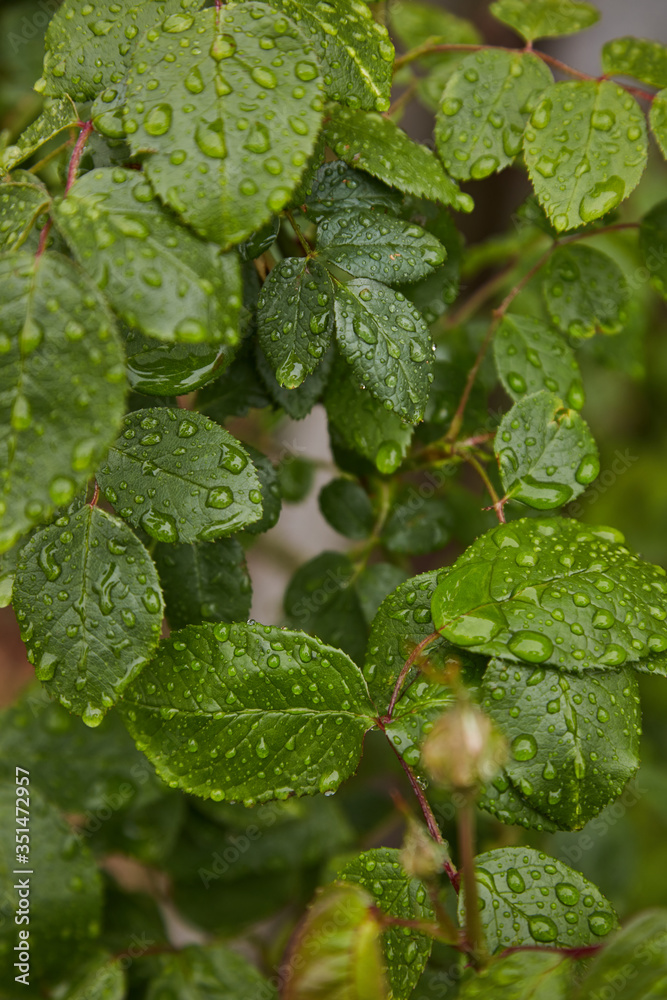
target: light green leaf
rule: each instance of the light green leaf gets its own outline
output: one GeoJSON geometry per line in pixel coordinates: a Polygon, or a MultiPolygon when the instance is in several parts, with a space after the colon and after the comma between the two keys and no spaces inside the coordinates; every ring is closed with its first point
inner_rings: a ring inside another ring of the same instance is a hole
{"type": "Polygon", "coordinates": [[[553,255],[546,269],[542,285],[543,296],[549,313],[557,326],[572,337],[583,338],[592,337],[597,331],[608,334],[619,333],[627,319],[626,306],[630,293],[625,277],[616,262],[606,254],[587,246],[560,247],[553,255]]]}
{"type": "Polygon", "coordinates": [[[667,300],[667,199],[656,204],[641,222],[639,237],[639,246],[643,259],[651,274],[651,284],[660,293],[663,298],[667,300]]]}
{"type": "Polygon", "coordinates": [[[524,141],[525,160],[537,196],[558,232],[576,228],[600,218],[618,206],[636,186],[646,165],[648,148],[644,115],[634,98],[618,85],[608,81],[558,82],[545,91],[527,126],[524,141]]]}
{"type": "Polygon", "coordinates": [[[316,173],[306,205],[306,215],[316,221],[346,210],[370,209],[397,214],[401,206],[401,195],[361,170],[356,170],[341,160],[322,165],[316,173]]]}
{"type": "Polygon", "coordinates": [[[606,76],[618,75],[633,78],[649,85],[659,88],[667,87],[667,46],[659,42],[630,36],[627,36],[607,41],[602,48],[602,69],[606,76]]]}
{"type": "Polygon", "coordinates": [[[36,666],[36,675],[66,708],[82,716],[87,725],[95,726],[152,655],[159,641],[163,604],[156,570],[146,549],[126,525],[100,509],[85,505],[75,513],[61,517],[53,524],[37,533],[21,551],[13,589],[13,603],[30,659],[36,666]]]}
{"type": "Polygon", "coordinates": [[[574,409],[581,410],[585,400],[583,384],[579,367],[573,352],[560,335],[541,321],[523,316],[509,314],[504,317],[494,339],[494,351],[496,367],[504,388],[515,402],[530,394],[546,389],[556,394],[574,409]]]}
{"type": "MultiPolygon", "coordinates": [[[[477,856],[475,863],[482,923],[488,949],[492,953],[511,947],[524,946],[579,947],[598,943],[618,925],[617,917],[611,905],[594,885],[577,872],[560,862],[532,848],[511,847],[491,851],[477,856]],[[546,891],[550,903],[547,910],[542,889],[546,891]]],[[[458,897],[460,917],[465,913],[465,892],[458,897]]]]}
{"type": "Polygon", "coordinates": [[[497,1000],[502,996],[504,1000],[567,1000],[570,980],[574,966],[564,955],[556,953],[530,951],[504,956],[493,962],[477,976],[463,985],[459,995],[460,1000],[497,1000]]]}
{"type": "MultiPolygon", "coordinates": [[[[481,36],[472,23],[436,6],[427,3],[411,2],[407,4],[395,4],[389,7],[390,20],[393,32],[407,51],[411,50],[426,44],[475,44],[481,42],[481,36]]],[[[444,53],[438,53],[428,57],[422,57],[423,61],[442,60],[444,53]]]]}
{"type": "Polygon", "coordinates": [[[277,996],[275,988],[243,957],[221,943],[204,946],[191,945],[174,953],[159,956],[156,963],[156,972],[152,975],[146,994],[146,1000],[164,1000],[168,996],[177,996],[184,1000],[247,1000],[251,997],[273,1000],[277,996]]]}
{"type": "Polygon", "coordinates": [[[160,197],[202,236],[224,246],[244,241],[288,204],[316,142],[321,119],[321,77],[314,53],[293,24],[263,3],[246,3],[221,10],[206,9],[194,15],[180,14],[178,25],[170,21],[138,42],[129,76],[125,124],[132,152],[145,155],[144,171],[160,197]],[[249,105],[263,109],[247,117],[249,105]]]}
{"type": "Polygon", "coordinates": [[[49,206],[50,197],[47,191],[39,185],[11,179],[7,182],[0,184],[0,252],[17,249],[24,243],[34,226],[38,218],[49,206]]]}
{"type": "Polygon", "coordinates": [[[594,960],[575,995],[576,1000],[588,1000],[592,997],[618,993],[618,984],[622,982],[623,1000],[647,1000],[664,995],[667,990],[667,912],[663,909],[653,909],[635,916],[611,938],[607,946],[594,960]]]}
{"type": "MultiPolygon", "coordinates": [[[[372,896],[379,910],[389,916],[404,920],[432,922],[435,918],[434,912],[424,885],[405,871],[400,862],[400,850],[380,848],[364,852],[343,867],[336,876],[343,882],[351,882],[362,887],[372,896]]],[[[386,969],[393,1000],[408,1000],[418,981],[430,956],[432,939],[423,934],[412,932],[406,935],[402,927],[388,928],[383,937],[382,942],[386,963],[386,969]]]]}
{"type": "Polygon", "coordinates": [[[328,109],[330,116],[325,127],[325,139],[339,158],[403,192],[425,197],[464,212],[470,212],[473,207],[473,200],[468,194],[460,192],[457,186],[445,173],[438,159],[430,149],[413,141],[394,123],[381,115],[334,106],[328,109]]]}
{"type": "Polygon", "coordinates": [[[649,115],[649,121],[652,132],[664,157],[667,158],[667,89],[663,89],[657,93],[651,104],[649,115]]]}
{"type": "Polygon", "coordinates": [[[27,159],[38,149],[48,141],[65,130],[76,126],[79,120],[79,114],[72,101],[67,99],[47,101],[43,110],[36,120],[23,131],[15,144],[6,147],[0,154],[0,169],[8,172],[20,163],[27,159]]]}
{"type": "Polygon", "coordinates": [[[600,468],[597,446],[588,426],[578,412],[567,408],[557,396],[544,390],[517,402],[500,423],[494,442],[494,448],[507,498],[517,500],[539,510],[547,510],[560,507],[580,495],[598,476],[600,468]]]}
{"type": "Polygon", "coordinates": [[[596,24],[600,17],[599,11],[591,4],[577,0],[497,0],[489,6],[491,13],[499,20],[508,25],[530,42],[538,38],[562,36],[579,32],[596,24]]]}
{"type": "Polygon", "coordinates": [[[434,625],[452,642],[477,652],[530,663],[548,663],[573,671],[622,666],[667,649],[667,583],[664,569],[644,562],[626,548],[623,536],[616,529],[583,525],[566,518],[524,519],[498,526],[480,537],[460,558],[437,588],[432,605],[434,625]]]}
{"type": "Polygon", "coordinates": [[[201,0],[153,0],[146,2],[123,0],[112,5],[98,2],[83,4],[78,0],[66,0],[57,10],[49,25],[46,36],[46,53],[44,63],[44,80],[39,82],[39,89],[46,94],[56,96],[69,95],[73,101],[84,102],[92,99],[105,88],[120,85],[126,74],[136,39],[164,17],[163,28],[179,31],[179,27],[188,16],[183,10],[196,10],[201,4],[201,0]]]}
{"type": "Polygon", "coordinates": [[[429,331],[421,315],[402,293],[370,279],[356,279],[344,284],[334,281],[337,344],[355,375],[384,406],[408,421],[417,422],[423,418],[430,383],[429,366],[432,359],[432,346],[429,331]]]}
{"type": "Polygon", "coordinates": [[[195,412],[162,407],[137,410],[127,415],[120,435],[110,450],[107,461],[97,472],[98,481],[105,496],[123,518],[162,543],[208,541],[220,536],[230,534],[260,519],[262,514],[260,482],[246,452],[238,441],[214,422],[195,412]]]}
{"type": "Polygon", "coordinates": [[[226,345],[167,343],[145,336],[136,330],[127,330],[125,334],[126,363],[128,379],[132,389],[139,393],[160,396],[173,396],[184,395],[199,389],[220,375],[232,363],[237,349],[226,345]]]}
{"type": "Polygon", "coordinates": [[[212,621],[230,622],[248,619],[252,595],[252,587],[242,547],[235,537],[203,543],[170,545],[158,544],[153,552],[164,594],[167,618],[172,628],[212,621]]]}
{"type": "Polygon", "coordinates": [[[478,807],[490,813],[503,823],[509,825],[516,825],[544,832],[554,832],[559,829],[556,824],[534,808],[511,782],[505,770],[503,768],[496,778],[486,784],[481,790],[477,803],[478,807]]]}
{"type": "Polygon", "coordinates": [[[620,795],[625,784],[637,770],[641,722],[637,679],[629,668],[597,674],[589,672],[581,677],[563,674],[554,669],[511,665],[497,660],[491,660],[483,681],[483,709],[492,717],[510,745],[510,757],[504,771],[534,809],[553,820],[562,829],[580,829],[612,800],[620,795]]]}
{"type": "Polygon", "coordinates": [[[239,316],[241,305],[241,284],[240,263],[236,254],[221,255],[218,246],[201,240],[182,226],[160,205],[142,174],[136,171],[108,168],[89,172],[74,185],[67,197],[54,203],[54,217],[79,262],[105,294],[114,309],[130,327],[137,328],[146,335],[170,342],[236,344],[239,339],[239,316]]]}
{"type": "Polygon", "coordinates": [[[340,477],[332,480],[323,487],[318,498],[320,509],[324,517],[334,529],[346,537],[355,540],[363,540],[371,535],[375,521],[374,511],[368,494],[357,481],[340,477]]]}
{"type": "Polygon", "coordinates": [[[374,278],[390,284],[415,282],[425,277],[445,261],[446,250],[439,241],[420,226],[371,211],[364,210],[337,214],[322,221],[318,229],[318,258],[326,263],[330,262],[355,277],[374,278]]]}
{"type": "Polygon", "coordinates": [[[67,504],[92,473],[116,434],[124,408],[125,382],[122,346],[107,306],[88,278],[69,259],[47,252],[37,259],[21,250],[0,256],[0,354],[2,361],[0,368],[0,552],[6,551],[33,526],[49,518],[55,507],[67,504]]]}
{"type": "Polygon", "coordinates": [[[447,83],[443,93],[436,125],[436,144],[448,174],[460,180],[481,179],[510,165],[521,151],[525,125],[543,90],[554,82],[552,74],[542,60],[530,53],[512,52],[499,49],[485,49],[467,56],[447,83]]]}
{"type": "Polygon", "coordinates": [[[162,642],[158,655],[126,693],[121,709],[130,733],[167,783],[204,798],[242,800],[247,804],[289,796],[333,792],[357,768],[364,734],[373,724],[373,708],[361,673],[345,654],[302,633],[265,625],[191,625],[162,642]]]}
{"type": "Polygon", "coordinates": [[[114,959],[111,955],[107,955],[84,967],[83,972],[79,974],[63,995],[61,1000],[124,1000],[127,994],[127,986],[125,973],[120,959],[114,959]]]}
{"type": "Polygon", "coordinates": [[[330,276],[321,264],[309,257],[283,259],[271,272],[264,284],[260,296],[257,320],[259,342],[276,375],[279,384],[291,390],[302,384],[306,377],[316,369],[330,344],[333,333],[334,319],[333,300],[334,292],[330,276]]]}
{"type": "Polygon", "coordinates": [[[367,6],[357,0],[337,0],[322,4],[305,3],[301,0],[269,0],[271,5],[282,11],[296,23],[304,35],[314,46],[323,70],[327,97],[352,107],[385,112],[390,105],[394,51],[387,29],[376,21],[367,6]]]}

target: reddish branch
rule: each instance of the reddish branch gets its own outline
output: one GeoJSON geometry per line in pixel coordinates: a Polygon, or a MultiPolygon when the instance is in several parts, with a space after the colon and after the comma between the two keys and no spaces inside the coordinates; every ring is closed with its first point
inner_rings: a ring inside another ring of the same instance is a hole
{"type": "MultiPolygon", "coordinates": [[[[88,138],[94,127],[92,121],[78,123],[81,128],[81,130],[73,151],[68,168],[67,179],[63,197],[66,197],[75,181],[80,163],[88,138]]],[[[52,220],[50,217],[44,227],[41,233],[38,248],[36,254],[36,259],[40,258],[46,247],[48,239],[52,226],[52,220]]]]}

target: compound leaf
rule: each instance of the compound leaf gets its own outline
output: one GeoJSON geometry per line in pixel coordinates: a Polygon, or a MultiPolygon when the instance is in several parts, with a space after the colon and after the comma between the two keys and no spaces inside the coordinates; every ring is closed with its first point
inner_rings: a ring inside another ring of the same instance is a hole
{"type": "Polygon", "coordinates": [[[397,214],[400,210],[402,200],[399,193],[360,170],[356,170],[341,160],[323,164],[316,173],[305,207],[307,216],[317,221],[340,212],[350,210],[375,210],[397,214]]]}
{"type": "Polygon", "coordinates": [[[11,178],[8,182],[0,184],[0,252],[17,249],[24,243],[39,217],[49,207],[50,197],[47,191],[39,185],[11,178]]]}
{"type": "Polygon", "coordinates": [[[558,232],[574,229],[604,216],[622,202],[637,185],[645,167],[648,150],[644,115],[634,98],[618,85],[608,81],[558,82],[544,91],[525,131],[524,153],[530,176],[538,198],[558,232]]]}
{"type": "Polygon", "coordinates": [[[159,641],[163,604],[157,573],[146,549],[127,526],[104,511],[84,504],[76,513],[65,515],[38,533],[21,549],[12,598],[30,660],[35,664],[37,676],[66,708],[81,716],[86,724],[95,726],[152,655],[159,641]]]}
{"type": "Polygon", "coordinates": [[[91,171],[74,184],[67,196],[54,204],[54,218],[78,261],[104,293],[114,309],[127,324],[148,336],[171,342],[236,344],[239,339],[239,321],[242,297],[240,263],[236,253],[221,255],[218,247],[200,239],[182,226],[155,198],[153,191],[141,173],[116,167],[91,171]]]}
{"type": "Polygon", "coordinates": [[[192,999],[206,996],[206,1000],[246,1000],[250,997],[260,997],[264,1000],[275,1000],[277,995],[274,987],[241,955],[222,944],[216,943],[208,946],[190,945],[172,954],[160,955],[152,972],[145,1000],[159,1000],[169,994],[192,999]]]}
{"type": "Polygon", "coordinates": [[[172,20],[144,36],[137,45],[128,81],[125,129],[132,152],[144,155],[144,171],[159,196],[201,235],[225,247],[245,240],[285,207],[306,166],[318,134],[322,109],[320,72],[312,50],[294,24],[262,3],[243,3],[216,13],[211,7],[192,15],[182,13],[177,27],[172,20]],[[247,114],[250,106],[261,106],[262,113],[247,114]]]}
{"type": "Polygon", "coordinates": [[[508,314],[504,317],[494,339],[494,351],[496,367],[504,388],[515,402],[544,389],[554,393],[574,409],[581,410],[585,400],[583,384],[579,367],[573,352],[560,335],[541,321],[524,316],[508,314]]]}
{"type": "Polygon", "coordinates": [[[130,733],[169,785],[213,800],[243,800],[246,804],[289,796],[333,792],[357,767],[365,732],[373,725],[373,709],[361,672],[345,654],[301,632],[245,623],[189,626],[162,642],[158,654],[126,693],[121,708],[130,733]]]}
{"type": "Polygon", "coordinates": [[[436,145],[448,173],[459,180],[481,179],[510,165],[521,151],[523,135],[527,119],[534,108],[541,92],[553,82],[552,74],[542,60],[533,54],[486,49],[467,56],[447,82],[441,101],[436,126],[436,145]]]}
{"type": "Polygon", "coordinates": [[[577,0],[497,0],[489,6],[491,13],[498,19],[512,28],[529,42],[539,38],[567,35],[582,31],[597,23],[600,17],[599,11],[591,4],[577,0]]]}
{"type": "Polygon", "coordinates": [[[211,621],[231,622],[245,620],[249,617],[252,594],[252,587],[246,564],[244,550],[236,538],[222,538],[212,542],[172,545],[156,544],[153,554],[163,589],[167,618],[172,628],[211,621]]]}
{"type": "Polygon", "coordinates": [[[47,101],[43,110],[36,120],[23,131],[17,140],[16,144],[10,145],[0,152],[0,170],[9,171],[28,158],[38,149],[48,141],[58,135],[66,129],[77,126],[80,116],[75,106],[70,99],[64,99],[47,101]]]}
{"type": "Polygon", "coordinates": [[[667,46],[659,42],[630,36],[627,36],[607,41],[602,48],[602,68],[605,76],[619,75],[633,78],[654,87],[661,88],[667,87],[667,46]]]}
{"type": "Polygon", "coordinates": [[[588,426],[577,411],[566,408],[558,397],[547,391],[543,390],[516,403],[500,423],[493,443],[507,499],[517,500],[539,510],[547,510],[559,507],[580,495],[598,477],[600,465],[597,447],[588,426]]]}
{"type": "Polygon", "coordinates": [[[49,518],[56,506],[66,505],[94,471],[116,433],[124,410],[125,380],[122,346],[108,308],[92,283],[69,259],[47,252],[38,259],[23,251],[0,255],[0,357],[0,443],[2,496],[0,500],[0,553],[8,549],[33,526],[49,518]]]}
{"type": "Polygon", "coordinates": [[[477,652],[529,663],[548,663],[573,671],[622,666],[667,649],[667,583],[664,569],[644,562],[626,548],[623,536],[615,529],[583,525],[565,518],[522,519],[487,531],[460,557],[436,589],[432,605],[434,625],[453,643],[477,652]]]}
{"type": "Polygon", "coordinates": [[[502,957],[493,962],[477,976],[464,984],[459,994],[460,1000],[495,1000],[504,993],[509,1000],[567,1000],[573,965],[564,955],[557,953],[527,951],[502,957]]]}
{"type": "Polygon", "coordinates": [[[219,536],[230,534],[260,519],[263,513],[260,482],[246,451],[234,437],[212,421],[198,413],[162,407],[137,410],[127,415],[120,435],[110,450],[106,463],[97,472],[98,481],[105,496],[123,518],[162,543],[208,541],[219,536]]]}
{"type": "Polygon", "coordinates": [[[606,254],[587,246],[568,246],[557,249],[548,264],[542,284],[542,291],[547,309],[554,323],[567,334],[576,338],[588,338],[599,332],[613,334],[621,330],[627,320],[626,303],[630,294],[625,277],[616,262],[606,254]]]}

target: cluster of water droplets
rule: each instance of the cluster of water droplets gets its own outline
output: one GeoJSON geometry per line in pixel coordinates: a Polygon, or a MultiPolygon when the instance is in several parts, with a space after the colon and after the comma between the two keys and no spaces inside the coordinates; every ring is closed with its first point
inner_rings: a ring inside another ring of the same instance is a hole
{"type": "Polygon", "coordinates": [[[584,402],[584,390],[579,367],[572,351],[559,334],[539,321],[526,317],[510,316],[502,323],[494,339],[495,358],[501,379],[514,400],[545,389],[556,394],[573,409],[580,410],[584,402]]]}
{"type": "Polygon", "coordinates": [[[626,280],[617,264],[606,254],[586,246],[561,247],[552,257],[543,283],[543,290],[547,309],[556,323],[563,331],[576,338],[589,338],[599,331],[610,334],[620,332],[627,318],[626,303],[629,293],[626,280]]]}

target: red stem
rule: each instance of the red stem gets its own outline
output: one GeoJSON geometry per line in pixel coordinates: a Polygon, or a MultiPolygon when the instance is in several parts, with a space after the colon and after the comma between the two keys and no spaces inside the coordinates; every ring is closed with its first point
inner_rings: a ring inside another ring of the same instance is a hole
{"type": "Polygon", "coordinates": [[[99,485],[97,481],[95,481],[94,492],[92,497],[88,505],[92,508],[96,507],[99,497],[100,489],[99,485]]]}
{"type": "Polygon", "coordinates": [[[387,714],[383,721],[388,724],[392,721],[394,708],[399,697],[402,685],[410,669],[421,652],[432,642],[439,637],[439,632],[436,631],[430,634],[415,647],[403,667],[396,682],[389,706],[387,714]]]}
{"type": "MultiPolygon", "coordinates": [[[[92,121],[84,122],[80,122],[81,130],[70,159],[65,189],[62,197],[66,197],[75,181],[80,163],[88,138],[94,127],[92,121]]],[[[35,256],[37,260],[41,257],[46,247],[53,222],[51,216],[47,221],[41,233],[37,251],[35,256]]]]}

